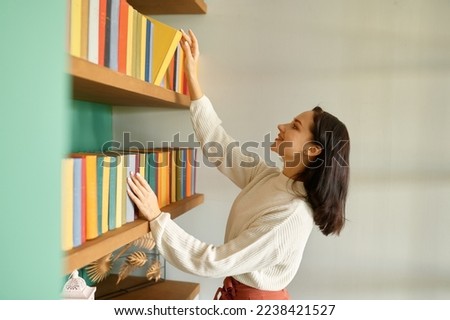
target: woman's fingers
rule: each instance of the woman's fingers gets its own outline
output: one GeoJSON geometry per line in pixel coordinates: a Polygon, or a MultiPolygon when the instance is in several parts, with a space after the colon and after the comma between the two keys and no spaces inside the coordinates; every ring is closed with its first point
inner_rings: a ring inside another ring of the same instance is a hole
{"type": "Polygon", "coordinates": [[[150,193],[153,192],[153,191],[148,183],[143,177],[140,173],[135,173],[137,174],[132,174],[131,176],[136,185],[139,185],[141,188],[150,193]]]}

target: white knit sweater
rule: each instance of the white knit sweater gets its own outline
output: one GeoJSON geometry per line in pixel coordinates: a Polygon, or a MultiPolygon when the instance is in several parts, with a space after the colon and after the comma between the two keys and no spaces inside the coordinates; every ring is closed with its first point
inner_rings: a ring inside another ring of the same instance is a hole
{"type": "Polygon", "coordinates": [[[289,284],[298,270],[306,243],[314,224],[310,206],[293,192],[293,188],[298,192],[305,194],[303,183],[297,182],[292,186],[292,180],[282,174],[278,168],[269,167],[262,160],[250,167],[244,167],[239,164],[255,162],[253,158],[244,156],[238,147],[231,148],[230,144],[234,141],[222,128],[221,121],[215,112],[209,99],[204,96],[191,102],[191,116],[197,139],[203,144],[213,141],[221,144],[224,151],[229,144],[230,153],[226,157],[232,157],[232,165],[226,166],[226,159],[214,158],[209,161],[221,160],[223,164],[217,167],[242,190],[232,206],[226,229],[224,244],[218,246],[202,242],[187,233],[172,221],[168,213],[163,213],[155,220],[151,222],[151,230],[160,253],[173,265],[186,272],[207,277],[221,277],[232,276],[237,280],[247,285],[264,290],[281,290],[289,284]]]}

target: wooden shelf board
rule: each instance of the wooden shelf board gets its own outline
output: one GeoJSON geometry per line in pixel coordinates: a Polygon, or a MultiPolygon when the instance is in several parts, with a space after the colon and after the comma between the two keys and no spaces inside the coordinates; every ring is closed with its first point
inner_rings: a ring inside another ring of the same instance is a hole
{"type": "Polygon", "coordinates": [[[127,0],[129,4],[135,8],[136,10],[145,15],[172,14],[207,14],[207,5],[204,0],[127,0]]]}
{"type": "Polygon", "coordinates": [[[196,283],[180,281],[166,280],[161,280],[157,282],[149,281],[144,277],[129,276],[117,284],[116,284],[118,277],[116,274],[112,274],[97,285],[97,289],[95,295],[95,299],[100,300],[192,300],[200,293],[200,285],[196,283]]]}
{"type": "Polygon", "coordinates": [[[70,73],[72,77],[72,95],[74,99],[94,102],[118,106],[134,106],[157,107],[163,107],[189,109],[190,103],[190,98],[186,95],[181,94],[149,83],[112,70],[108,68],[92,63],[84,59],[70,56],[70,73]]]}
{"type": "MultiPolygon", "coordinates": [[[[72,249],[66,252],[63,259],[63,274],[70,274],[73,270],[81,268],[90,263],[137,239],[149,232],[149,223],[145,220],[140,219],[126,224],[119,228],[110,231],[94,239],[86,241],[83,245],[72,249]]],[[[196,194],[192,196],[161,208],[162,211],[171,213],[172,220],[204,202],[204,194],[196,194]]]]}

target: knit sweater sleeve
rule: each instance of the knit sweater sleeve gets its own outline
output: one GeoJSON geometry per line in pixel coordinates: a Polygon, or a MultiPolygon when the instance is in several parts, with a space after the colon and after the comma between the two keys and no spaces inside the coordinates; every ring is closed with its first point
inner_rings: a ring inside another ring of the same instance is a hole
{"type": "Polygon", "coordinates": [[[258,171],[266,169],[267,165],[263,162],[257,154],[248,152],[247,155],[242,152],[241,144],[227,134],[221,124],[222,123],[215,111],[210,100],[205,95],[202,98],[192,101],[190,106],[192,123],[197,138],[201,145],[204,158],[207,162],[208,166],[216,167],[240,188],[244,188],[251,180],[255,176],[258,171]]]}
{"type": "Polygon", "coordinates": [[[242,274],[274,266],[285,258],[280,252],[281,247],[283,252],[288,252],[293,247],[297,247],[299,241],[298,236],[301,223],[300,215],[295,208],[280,208],[261,217],[235,238],[222,245],[206,244],[187,233],[171,220],[169,213],[163,213],[155,220],[151,222],[151,230],[157,246],[163,257],[170,263],[181,270],[196,275],[207,277],[222,277],[242,274]],[[286,239],[290,239],[290,243],[286,243],[286,239]]]}

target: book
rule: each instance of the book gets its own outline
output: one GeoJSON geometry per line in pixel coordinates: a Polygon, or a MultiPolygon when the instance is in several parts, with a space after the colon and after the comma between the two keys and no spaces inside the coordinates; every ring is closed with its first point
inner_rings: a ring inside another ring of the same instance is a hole
{"type": "Polygon", "coordinates": [[[125,74],[127,73],[127,60],[128,38],[128,24],[129,10],[129,6],[126,0],[120,0],[119,13],[118,39],[118,71],[125,74]]]}
{"type": "Polygon", "coordinates": [[[164,207],[170,203],[170,172],[169,168],[170,164],[170,152],[167,150],[161,150],[157,152],[158,160],[158,183],[157,188],[158,192],[157,194],[160,207],[164,207]]]}
{"type": "Polygon", "coordinates": [[[141,31],[140,48],[141,52],[140,53],[140,64],[139,66],[140,70],[139,75],[140,73],[140,80],[141,80],[145,81],[146,65],[146,49],[147,29],[147,19],[144,15],[140,15],[140,25],[141,31]]]}
{"type": "MultiPolygon", "coordinates": [[[[131,174],[136,172],[136,154],[134,153],[127,153],[129,154],[125,154],[126,164],[126,178],[124,181],[125,187],[125,191],[128,187],[127,180],[127,178],[131,176],[131,174]]],[[[133,202],[130,197],[126,193],[126,211],[125,215],[126,217],[125,221],[126,223],[134,221],[135,217],[135,208],[133,202]]]]}
{"type": "Polygon", "coordinates": [[[157,168],[158,164],[157,163],[158,159],[157,158],[157,153],[153,152],[148,152],[147,155],[147,163],[146,167],[147,179],[146,179],[154,193],[157,195],[157,183],[158,179],[157,174],[157,168]]]}
{"type": "Polygon", "coordinates": [[[97,234],[100,235],[104,232],[102,230],[103,222],[103,217],[102,213],[103,209],[103,169],[102,165],[104,156],[98,155],[96,159],[96,173],[97,175],[96,179],[97,185],[97,234]]]}
{"type": "Polygon", "coordinates": [[[72,158],[67,158],[62,160],[62,180],[61,184],[62,190],[61,213],[61,236],[62,250],[69,250],[73,248],[73,224],[74,218],[73,214],[74,210],[73,206],[74,188],[74,162],[72,158]]]}
{"type": "Polygon", "coordinates": [[[170,150],[171,154],[170,161],[171,161],[170,170],[170,181],[171,179],[170,188],[170,200],[171,202],[175,202],[178,200],[176,199],[177,193],[177,170],[176,163],[177,151],[176,149],[172,149],[170,150]]]}
{"type": "Polygon", "coordinates": [[[100,231],[99,229],[100,234],[106,233],[109,229],[109,223],[108,219],[109,209],[109,201],[110,179],[110,165],[112,160],[110,156],[104,156],[100,157],[101,161],[102,177],[101,210],[101,226],[100,231]]]}
{"type": "Polygon", "coordinates": [[[139,152],[139,172],[145,179],[146,175],[146,163],[147,159],[146,154],[145,152],[139,152]]]}
{"type": "Polygon", "coordinates": [[[141,77],[140,71],[141,59],[142,30],[141,25],[142,15],[135,11],[135,13],[133,19],[134,24],[133,25],[134,36],[133,37],[134,41],[133,46],[134,53],[133,54],[133,60],[132,64],[133,72],[133,77],[140,79],[141,77]]]}
{"type": "Polygon", "coordinates": [[[126,64],[126,73],[129,77],[133,75],[132,71],[132,67],[134,56],[134,21],[135,11],[132,7],[128,7],[127,31],[126,64]]]}
{"type": "Polygon", "coordinates": [[[98,35],[99,33],[98,40],[98,64],[102,66],[106,65],[105,64],[105,56],[106,36],[107,14],[107,0],[99,0],[99,20],[98,35]]]}
{"type": "Polygon", "coordinates": [[[185,193],[185,197],[188,197],[192,195],[192,183],[191,185],[192,177],[192,159],[193,149],[190,148],[185,150],[186,152],[186,165],[185,172],[186,170],[185,193]]]}
{"type": "Polygon", "coordinates": [[[110,67],[111,62],[110,61],[111,53],[110,55],[111,45],[111,24],[112,4],[112,0],[106,0],[106,16],[105,31],[104,38],[105,36],[104,51],[104,66],[109,67],[110,67]]]}
{"type": "Polygon", "coordinates": [[[177,179],[176,188],[176,200],[178,201],[184,199],[185,195],[185,163],[186,165],[185,156],[185,149],[181,148],[177,149],[176,156],[176,171],[177,179]]]}
{"type": "Polygon", "coordinates": [[[99,27],[100,11],[99,13],[100,7],[100,0],[89,0],[89,8],[88,31],[88,55],[87,59],[91,62],[97,64],[99,63],[98,57],[99,49],[99,27]]]}
{"type": "Polygon", "coordinates": [[[113,155],[108,156],[110,160],[109,165],[110,176],[109,183],[109,191],[108,212],[108,229],[113,231],[116,227],[116,211],[117,179],[117,156],[113,155]]]}
{"type": "Polygon", "coordinates": [[[82,0],[70,0],[70,54],[76,57],[81,57],[81,37],[82,5],[82,0]]]}
{"type": "Polygon", "coordinates": [[[74,169],[73,174],[73,247],[80,246],[83,242],[82,229],[83,221],[82,223],[83,217],[82,218],[83,212],[83,196],[82,175],[82,158],[73,159],[73,165],[74,169]]]}
{"type": "Polygon", "coordinates": [[[110,30],[111,34],[110,39],[110,69],[115,70],[113,71],[118,71],[118,63],[119,41],[119,18],[120,0],[111,0],[111,26],[110,30]]]}
{"type": "Polygon", "coordinates": [[[147,82],[151,82],[152,72],[153,49],[153,25],[151,21],[147,19],[145,19],[146,27],[146,46],[145,53],[146,51],[145,58],[145,79],[143,79],[147,82]]]}
{"type": "Polygon", "coordinates": [[[153,36],[155,40],[153,44],[153,48],[152,83],[159,85],[161,82],[167,70],[169,64],[173,56],[179,42],[182,36],[180,31],[169,26],[159,21],[149,17],[147,18],[152,22],[154,31],[153,36]]]}
{"type": "Polygon", "coordinates": [[[115,215],[116,219],[115,220],[115,227],[117,228],[122,226],[126,220],[125,217],[125,205],[126,207],[125,198],[125,194],[126,190],[125,185],[126,182],[124,178],[126,176],[125,165],[125,158],[123,154],[118,154],[116,160],[117,158],[116,169],[116,192],[115,199],[116,197],[115,215]]]}
{"type": "Polygon", "coordinates": [[[86,240],[92,239],[98,237],[98,221],[97,198],[97,155],[93,153],[72,153],[71,158],[78,158],[82,159],[82,180],[83,192],[82,196],[83,212],[82,219],[83,234],[86,240]]]}
{"type": "Polygon", "coordinates": [[[88,55],[88,41],[89,32],[88,28],[89,22],[89,1],[91,0],[80,0],[82,1],[81,6],[81,35],[80,39],[81,43],[80,52],[80,57],[84,59],[87,59],[88,55]]]}

